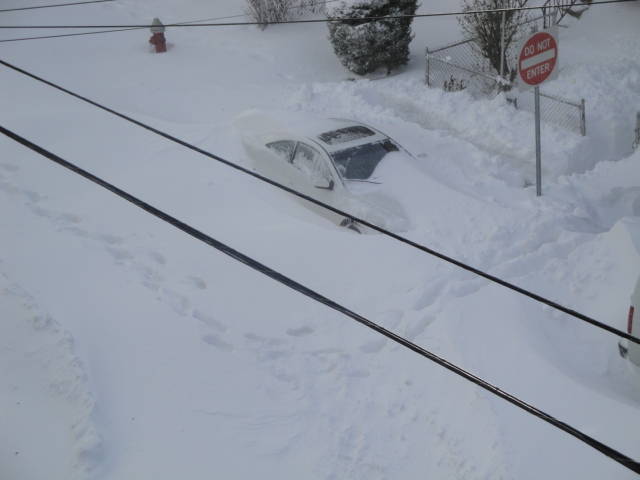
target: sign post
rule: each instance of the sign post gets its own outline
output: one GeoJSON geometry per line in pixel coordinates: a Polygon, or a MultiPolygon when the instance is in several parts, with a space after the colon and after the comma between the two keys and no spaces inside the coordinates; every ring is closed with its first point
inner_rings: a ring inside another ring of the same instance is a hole
{"type": "Polygon", "coordinates": [[[536,155],[536,196],[542,196],[542,189],[541,182],[542,184],[541,165],[541,149],[540,104],[540,97],[539,86],[535,86],[534,90],[535,102],[535,133],[536,155]]]}
{"type": "Polygon", "coordinates": [[[539,86],[544,82],[557,76],[558,43],[556,29],[548,29],[531,35],[522,43],[518,60],[519,86],[524,89],[534,87],[535,103],[535,130],[536,152],[536,187],[537,196],[541,196],[542,192],[541,183],[541,145],[540,122],[540,97],[539,86]]]}

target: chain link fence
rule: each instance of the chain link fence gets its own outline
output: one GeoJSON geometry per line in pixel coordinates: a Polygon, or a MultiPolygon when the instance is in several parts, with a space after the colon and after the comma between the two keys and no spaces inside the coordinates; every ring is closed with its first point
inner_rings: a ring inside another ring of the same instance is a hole
{"type": "MultiPolygon", "coordinates": [[[[586,130],[585,99],[577,102],[556,95],[552,95],[540,92],[540,113],[541,121],[557,125],[581,135],[586,136],[586,130]]],[[[531,112],[535,112],[534,97],[533,92],[519,92],[511,95],[507,95],[507,99],[515,108],[531,112]]]]}
{"type": "MultiPolygon", "coordinates": [[[[533,92],[520,92],[511,88],[510,80],[503,78],[493,67],[489,61],[481,52],[475,38],[469,38],[439,48],[426,50],[426,84],[431,87],[440,88],[449,92],[465,90],[476,98],[497,95],[500,91],[508,90],[507,98],[516,108],[532,112],[534,111],[533,92]]],[[[541,92],[541,120],[554,124],[579,134],[586,135],[585,99],[576,101],[541,92]]],[[[521,41],[532,33],[554,24],[557,10],[548,8],[545,14],[530,19],[522,24],[512,42],[505,51],[506,71],[514,70],[519,54],[518,48],[521,41]]]]}

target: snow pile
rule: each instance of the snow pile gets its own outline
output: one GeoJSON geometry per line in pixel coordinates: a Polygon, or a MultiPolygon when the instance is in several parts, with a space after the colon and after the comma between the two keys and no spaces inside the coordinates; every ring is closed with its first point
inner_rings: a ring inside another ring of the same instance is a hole
{"type": "Polygon", "coordinates": [[[81,480],[89,478],[99,464],[101,456],[101,442],[93,422],[95,401],[88,388],[88,378],[74,350],[74,341],[70,334],[36,304],[34,299],[0,272],[0,363],[2,367],[3,389],[0,398],[0,423],[5,434],[0,440],[0,461],[3,477],[30,480],[48,478],[81,480]]]}

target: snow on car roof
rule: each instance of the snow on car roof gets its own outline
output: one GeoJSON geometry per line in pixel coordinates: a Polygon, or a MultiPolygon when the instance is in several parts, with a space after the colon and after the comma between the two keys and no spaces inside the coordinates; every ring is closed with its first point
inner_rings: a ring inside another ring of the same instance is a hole
{"type": "MultiPolygon", "coordinates": [[[[350,148],[365,144],[379,142],[388,139],[388,137],[367,127],[360,124],[352,124],[343,130],[349,129],[355,127],[361,127],[373,132],[369,135],[356,135],[342,134],[339,141],[332,140],[328,141],[323,139],[324,133],[319,135],[309,136],[326,149],[330,153],[341,151],[350,148]]],[[[324,132],[333,134],[336,130],[329,132],[324,132]]],[[[329,135],[330,139],[333,135],[329,135]]]]}
{"type": "Polygon", "coordinates": [[[374,129],[357,121],[340,118],[320,118],[298,112],[263,112],[259,110],[248,110],[235,119],[236,126],[248,136],[256,136],[262,139],[271,141],[291,139],[297,136],[306,138],[311,140],[331,153],[363,144],[381,141],[389,138],[374,129]]]}
{"type": "Polygon", "coordinates": [[[318,135],[318,138],[324,142],[333,145],[348,142],[362,138],[375,135],[374,131],[362,125],[354,125],[351,126],[329,131],[318,135]]]}
{"type": "Polygon", "coordinates": [[[330,153],[342,150],[367,143],[372,143],[387,139],[388,137],[372,128],[359,122],[353,120],[337,118],[330,118],[326,119],[317,119],[297,126],[296,129],[301,132],[307,137],[312,139],[321,145],[330,153]]]}

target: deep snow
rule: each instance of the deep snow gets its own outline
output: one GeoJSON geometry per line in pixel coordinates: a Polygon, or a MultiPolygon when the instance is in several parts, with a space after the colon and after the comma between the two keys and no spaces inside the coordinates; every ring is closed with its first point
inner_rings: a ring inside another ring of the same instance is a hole
{"type": "MultiPolygon", "coordinates": [[[[0,478],[245,478],[258,475],[268,478],[634,478],[632,474],[588,447],[334,313],[266,279],[3,137],[0,141],[0,316],[0,478]]],[[[630,154],[634,111],[640,108],[639,4],[596,7],[561,32],[562,73],[546,90],[588,100],[588,135],[584,138],[544,125],[544,197],[534,197],[532,117],[510,109],[501,98],[484,101],[424,88],[424,46],[458,38],[455,18],[415,20],[412,62],[402,73],[386,79],[353,81],[332,53],[324,25],[168,30],[169,53],[151,55],[145,31],[0,44],[0,57],[241,164],[250,165],[232,121],[248,108],[360,119],[391,135],[417,158],[426,183],[413,186],[415,225],[407,236],[624,330],[630,292],[640,269],[640,153],[630,154]]],[[[640,458],[640,374],[617,355],[616,338],[377,235],[357,235],[336,227],[279,191],[6,69],[1,69],[1,124],[433,351],[633,457],[640,458]]],[[[239,0],[121,1],[110,3],[4,14],[2,20],[18,23],[141,23],[158,15],[166,23],[242,13],[239,0]]],[[[456,2],[441,0],[423,4],[421,11],[446,9],[456,2]]],[[[21,2],[5,0],[6,9],[21,2]]]]}

